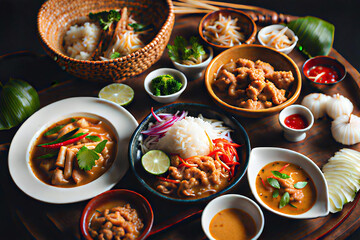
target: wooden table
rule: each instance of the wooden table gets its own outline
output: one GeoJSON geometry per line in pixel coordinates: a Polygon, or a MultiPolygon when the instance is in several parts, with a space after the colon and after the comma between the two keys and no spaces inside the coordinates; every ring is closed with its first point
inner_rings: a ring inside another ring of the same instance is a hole
{"type": "MultiPolygon", "coordinates": [[[[0,148],[0,173],[1,179],[0,184],[5,207],[4,212],[13,217],[14,222],[11,226],[15,228],[19,240],[34,237],[38,239],[80,239],[79,226],[79,221],[82,210],[88,201],[62,205],[48,204],[37,201],[29,197],[16,187],[9,174],[7,166],[7,151],[9,144],[2,144],[0,148]]],[[[81,96],[97,96],[100,89],[109,83],[97,83],[76,79],[61,70],[49,57],[26,52],[0,58],[0,79],[6,79],[10,76],[26,80],[30,83],[39,91],[41,106],[45,106],[55,101],[70,97],[81,96]]],[[[331,121],[327,118],[318,120],[309,132],[306,140],[298,143],[290,143],[283,138],[281,128],[277,121],[278,114],[259,119],[249,119],[235,116],[245,128],[249,136],[252,147],[265,146],[274,146],[292,149],[308,156],[320,167],[337,151],[344,146],[335,142],[330,133],[330,127],[331,121]]],[[[359,194],[354,202],[345,205],[343,211],[326,217],[308,220],[291,220],[280,217],[264,210],[265,219],[265,227],[261,239],[316,239],[320,237],[324,239],[344,239],[360,226],[359,216],[360,212],[359,194]]],[[[168,202],[151,195],[136,179],[130,169],[123,179],[114,188],[125,188],[137,191],[147,197],[153,208],[155,215],[155,227],[162,222],[170,222],[170,218],[189,211],[203,208],[205,204],[184,205],[168,202]]],[[[126,108],[140,122],[149,112],[151,107],[158,108],[164,105],[155,102],[147,95],[143,87],[143,80],[150,71],[162,67],[173,67],[166,53],[159,61],[144,73],[124,82],[133,88],[135,92],[134,101],[126,108]]],[[[336,58],[346,66],[348,74],[345,80],[325,93],[330,94],[339,92],[353,101],[356,115],[360,113],[360,74],[336,51],[332,50],[330,55],[336,58]]],[[[204,235],[201,229],[200,217],[194,217],[170,229],[149,237],[149,239],[202,239],[204,235]]],[[[205,88],[203,78],[188,83],[188,87],[178,101],[202,103],[215,106],[205,88]]],[[[177,17],[171,41],[179,34],[188,37],[197,34],[197,26],[201,16],[177,17]]],[[[246,177],[230,192],[240,194],[253,198],[246,177]]],[[[299,51],[295,50],[289,55],[301,68],[305,58],[299,51]]],[[[17,128],[7,131],[1,132],[1,143],[10,142],[17,128]]],[[[304,85],[300,99],[307,94],[314,91],[304,80],[304,85]]],[[[360,144],[350,147],[360,151],[360,144]]]]}

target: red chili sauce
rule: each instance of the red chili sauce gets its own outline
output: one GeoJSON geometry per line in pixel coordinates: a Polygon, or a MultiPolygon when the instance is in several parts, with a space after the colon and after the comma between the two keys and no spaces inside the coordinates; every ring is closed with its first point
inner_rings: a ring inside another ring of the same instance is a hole
{"type": "Polygon", "coordinates": [[[303,129],[307,127],[308,126],[308,122],[306,118],[299,114],[294,114],[285,118],[284,122],[287,127],[294,129],[303,129]]]}
{"type": "Polygon", "coordinates": [[[314,66],[309,69],[308,71],[308,75],[312,81],[320,83],[334,83],[338,81],[339,79],[339,75],[337,71],[334,67],[330,66],[318,65],[319,66],[314,66]],[[319,74],[323,73],[324,72],[325,73],[315,81],[315,77],[319,74]]]}

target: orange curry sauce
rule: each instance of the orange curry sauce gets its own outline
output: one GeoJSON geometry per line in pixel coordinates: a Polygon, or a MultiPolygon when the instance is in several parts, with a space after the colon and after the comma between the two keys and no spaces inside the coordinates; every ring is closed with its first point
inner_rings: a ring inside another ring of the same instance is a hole
{"type": "Polygon", "coordinates": [[[256,181],[256,189],[259,196],[263,201],[267,205],[271,208],[282,213],[296,215],[304,213],[310,209],[314,204],[316,200],[317,196],[316,189],[313,182],[311,178],[302,168],[297,165],[281,161],[277,161],[268,164],[260,170],[257,176],[256,181]],[[280,186],[279,195],[274,198],[273,195],[275,188],[271,186],[267,181],[267,178],[273,176],[273,173],[270,171],[279,171],[287,164],[289,165],[280,172],[290,176],[289,180],[293,182],[290,188],[292,189],[288,189],[280,182],[280,186]],[[283,207],[279,209],[279,205],[281,198],[287,190],[290,194],[290,203],[283,207]],[[307,182],[307,185],[301,189],[295,189],[292,185],[298,182],[307,182]],[[297,191],[299,190],[303,192],[299,194],[302,195],[301,200],[297,200],[293,198],[292,191],[297,191]]]}

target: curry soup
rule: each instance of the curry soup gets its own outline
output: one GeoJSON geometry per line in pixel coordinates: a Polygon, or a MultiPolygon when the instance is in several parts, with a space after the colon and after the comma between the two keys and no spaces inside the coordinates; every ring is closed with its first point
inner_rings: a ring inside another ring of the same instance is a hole
{"type": "Polygon", "coordinates": [[[317,194],[315,186],[310,176],[300,167],[294,164],[281,161],[277,161],[268,164],[259,171],[256,180],[256,189],[259,196],[266,205],[275,210],[285,214],[298,215],[307,212],[314,204],[316,202],[317,194]],[[279,183],[280,189],[278,189],[270,185],[268,178],[274,179],[279,183]],[[274,176],[273,171],[278,171],[282,174],[286,174],[289,178],[283,179],[274,176]],[[284,200],[282,202],[283,206],[280,204],[281,200],[286,192],[288,193],[289,199],[288,201],[284,200]]]}

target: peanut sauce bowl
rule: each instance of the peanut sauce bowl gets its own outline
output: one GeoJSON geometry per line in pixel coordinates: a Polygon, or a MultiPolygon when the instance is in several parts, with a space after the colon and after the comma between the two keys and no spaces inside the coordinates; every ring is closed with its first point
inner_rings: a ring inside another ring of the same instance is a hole
{"type": "Polygon", "coordinates": [[[329,196],[327,183],[323,174],[317,165],[309,158],[304,155],[294,151],[282,148],[268,147],[259,147],[253,149],[251,151],[247,175],[250,188],[257,202],[264,208],[273,213],[283,217],[295,219],[308,219],[327,216],[329,213],[329,196]],[[279,161],[297,165],[312,179],[316,192],[316,199],[312,206],[309,210],[299,214],[289,214],[278,211],[272,208],[265,203],[262,197],[257,193],[256,180],[261,170],[267,165],[274,162],[278,162],[279,161]]]}
{"type": "Polygon", "coordinates": [[[203,196],[198,196],[193,198],[179,197],[164,194],[157,191],[154,185],[156,178],[155,176],[145,171],[141,161],[142,156],[141,141],[143,138],[142,131],[148,128],[149,124],[156,121],[154,117],[151,113],[141,122],[133,134],[130,141],[128,153],[129,155],[130,167],[138,180],[147,190],[161,199],[179,203],[196,203],[209,200],[226,192],[233,188],[244,176],[247,168],[250,151],[250,142],[247,133],[240,123],[233,117],[213,107],[205,105],[192,103],[178,103],[174,104],[168,105],[154,111],[156,114],[163,113],[167,113],[174,114],[178,112],[187,111],[189,116],[197,117],[200,113],[204,118],[222,120],[224,125],[232,129],[231,137],[235,143],[242,145],[241,147],[237,148],[237,152],[240,159],[240,165],[237,169],[235,175],[231,180],[228,185],[224,188],[212,194],[203,196]]]}
{"type": "Polygon", "coordinates": [[[216,104],[225,110],[233,114],[245,117],[254,118],[258,118],[267,116],[278,113],[284,108],[294,103],[298,98],[300,94],[302,85],[301,74],[295,62],[285,54],[279,52],[272,48],[260,45],[240,45],[224,51],[212,60],[206,70],[205,75],[205,83],[208,93],[216,104]],[[274,67],[275,71],[291,71],[294,78],[293,82],[289,87],[285,96],[287,100],[278,105],[267,108],[259,109],[253,109],[243,108],[235,104],[230,102],[217,91],[213,85],[222,66],[238,59],[239,58],[243,58],[255,61],[260,60],[269,64],[274,67]]]}
{"type": "Polygon", "coordinates": [[[145,197],[138,193],[125,189],[115,189],[103,193],[97,196],[87,203],[83,211],[80,222],[80,227],[81,233],[84,238],[88,240],[93,240],[89,231],[90,224],[92,219],[94,215],[97,211],[103,210],[119,206],[119,203],[124,204],[129,203],[131,207],[136,210],[139,216],[143,223],[143,227],[139,236],[135,239],[141,240],[146,238],[150,232],[154,221],[154,216],[152,208],[150,204],[145,197]]]}

